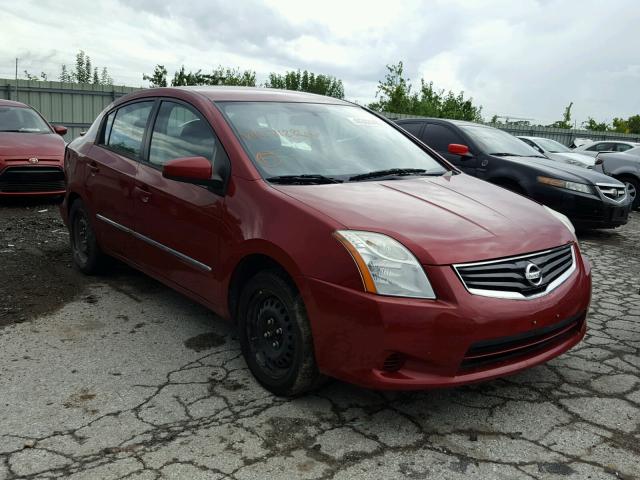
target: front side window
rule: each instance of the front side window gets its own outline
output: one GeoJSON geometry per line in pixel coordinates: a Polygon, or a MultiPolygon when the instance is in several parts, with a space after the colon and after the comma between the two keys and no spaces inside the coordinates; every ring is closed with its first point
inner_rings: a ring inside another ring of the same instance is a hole
{"type": "Polygon", "coordinates": [[[403,124],[399,124],[402,128],[410,133],[415,136],[418,137],[422,127],[422,123],[401,123],[403,124]]]}
{"type": "Polygon", "coordinates": [[[613,149],[613,143],[603,142],[602,143],[598,143],[586,149],[589,151],[603,152],[604,151],[612,151],[613,149]]]}
{"type": "Polygon", "coordinates": [[[449,144],[464,144],[464,142],[460,136],[460,135],[451,129],[445,126],[436,124],[428,124],[425,129],[422,136],[424,142],[432,148],[439,152],[447,152],[449,144]]]}
{"type": "Polygon", "coordinates": [[[48,125],[37,112],[29,108],[9,106],[0,106],[0,132],[35,133],[52,133],[48,125]]]}
{"type": "Polygon", "coordinates": [[[122,107],[115,112],[115,117],[111,120],[108,116],[106,127],[109,128],[108,137],[106,129],[103,143],[116,152],[140,160],[143,146],[142,142],[148,119],[154,103],[153,101],[146,101],[130,104],[122,107]],[[110,126],[110,119],[113,124],[110,126]]]}
{"type": "Polygon", "coordinates": [[[248,155],[265,178],[287,175],[319,175],[342,179],[387,169],[422,169],[431,174],[443,174],[447,170],[432,157],[402,133],[374,115],[356,106],[328,104],[269,102],[217,102],[218,106],[236,133],[248,155]]]}
{"type": "Polygon", "coordinates": [[[156,166],[161,167],[171,160],[186,157],[204,157],[213,163],[217,149],[221,149],[208,122],[197,112],[179,103],[168,101],[162,101],[153,129],[150,146],[149,163],[156,166]]]}

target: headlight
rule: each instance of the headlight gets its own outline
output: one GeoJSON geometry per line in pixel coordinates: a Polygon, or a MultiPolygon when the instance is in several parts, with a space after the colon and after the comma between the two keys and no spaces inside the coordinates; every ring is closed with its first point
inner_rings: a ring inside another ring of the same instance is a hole
{"type": "Polygon", "coordinates": [[[585,184],[574,182],[548,177],[539,176],[537,178],[538,182],[544,184],[575,191],[583,193],[591,194],[595,194],[595,190],[592,186],[585,184]]]}
{"type": "Polygon", "coordinates": [[[366,291],[385,295],[432,299],[436,299],[435,294],[429,281],[422,267],[410,251],[400,243],[392,238],[383,234],[371,232],[350,230],[341,230],[334,233],[336,237],[352,255],[360,272],[366,291]]]}
{"type": "Polygon", "coordinates": [[[575,229],[568,217],[567,217],[563,214],[548,207],[543,205],[544,208],[552,215],[565,224],[565,225],[575,236],[575,229]]]}

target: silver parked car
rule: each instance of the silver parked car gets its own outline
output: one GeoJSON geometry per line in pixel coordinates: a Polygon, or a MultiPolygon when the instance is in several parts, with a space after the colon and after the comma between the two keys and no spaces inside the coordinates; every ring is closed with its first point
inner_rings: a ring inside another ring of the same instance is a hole
{"type": "Polygon", "coordinates": [[[560,162],[588,168],[592,168],[594,164],[594,160],[591,156],[573,151],[564,145],[556,141],[547,138],[527,136],[519,136],[517,137],[545,156],[549,158],[560,162]]]}
{"type": "Polygon", "coordinates": [[[597,156],[594,169],[615,178],[626,184],[628,194],[632,199],[632,208],[640,208],[640,147],[635,147],[622,153],[601,153],[597,156]]]}
{"type": "Polygon", "coordinates": [[[595,157],[602,152],[624,152],[632,148],[640,146],[640,143],[627,141],[615,140],[607,140],[605,141],[598,141],[582,145],[574,149],[573,151],[595,157]]]}

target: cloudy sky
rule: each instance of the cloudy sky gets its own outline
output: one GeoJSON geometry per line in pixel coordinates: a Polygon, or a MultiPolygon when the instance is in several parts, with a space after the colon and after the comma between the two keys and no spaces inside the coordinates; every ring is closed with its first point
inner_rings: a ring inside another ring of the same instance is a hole
{"type": "Polygon", "coordinates": [[[287,1],[283,0],[199,0],[172,2],[145,0],[94,0],[90,2],[69,0],[0,0],[0,77],[13,78],[15,58],[20,58],[19,72],[47,73],[51,79],[57,77],[62,63],[72,64],[77,50],[84,49],[97,67],[107,66],[116,83],[134,86],[143,86],[142,73],[151,73],[155,64],[164,64],[171,73],[182,65],[189,69],[206,71],[218,65],[256,70],[259,82],[264,80],[269,72],[300,68],[337,76],[344,81],[347,98],[365,103],[374,100],[377,82],[385,76],[385,65],[403,60],[407,74],[417,86],[421,77],[433,81],[439,88],[462,90],[483,106],[485,118],[497,114],[549,122],[559,119],[566,104],[574,101],[574,117],[580,122],[590,115],[601,121],[640,113],[640,3],[636,0],[585,1],[529,0],[362,1],[356,0],[287,1]]]}

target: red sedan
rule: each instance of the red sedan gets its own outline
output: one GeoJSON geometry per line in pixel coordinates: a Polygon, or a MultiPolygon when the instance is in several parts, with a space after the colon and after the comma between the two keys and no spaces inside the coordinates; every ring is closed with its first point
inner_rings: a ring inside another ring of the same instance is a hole
{"type": "Polygon", "coordinates": [[[518,195],[460,172],[427,146],[388,121],[356,105],[324,96],[256,88],[164,88],[141,91],[117,100],[100,115],[86,135],[69,144],[65,166],[69,189],[60,210],[70,230],[74,261],[80,270],[94,274],[108,255],[124,261],[237,323],[242,350],[251,371],[260,383],[276,394],[290,395],[308,391],[329,376],[377,389],[419,389],[467,384],[510,374],[549,360],[577,344],[584,335],[591,290],[590,266],[580,251],[570,222],[561,214],[518,195]]]}
{"type": "Polygon", "coordinates": [[[0,196],[63,195],[65,190],[63,163],[65,143],[61,136],[67,134],[67,128],[60,126],[52,126],[34,109],[22,103],[0,99],[0,196]]]}

